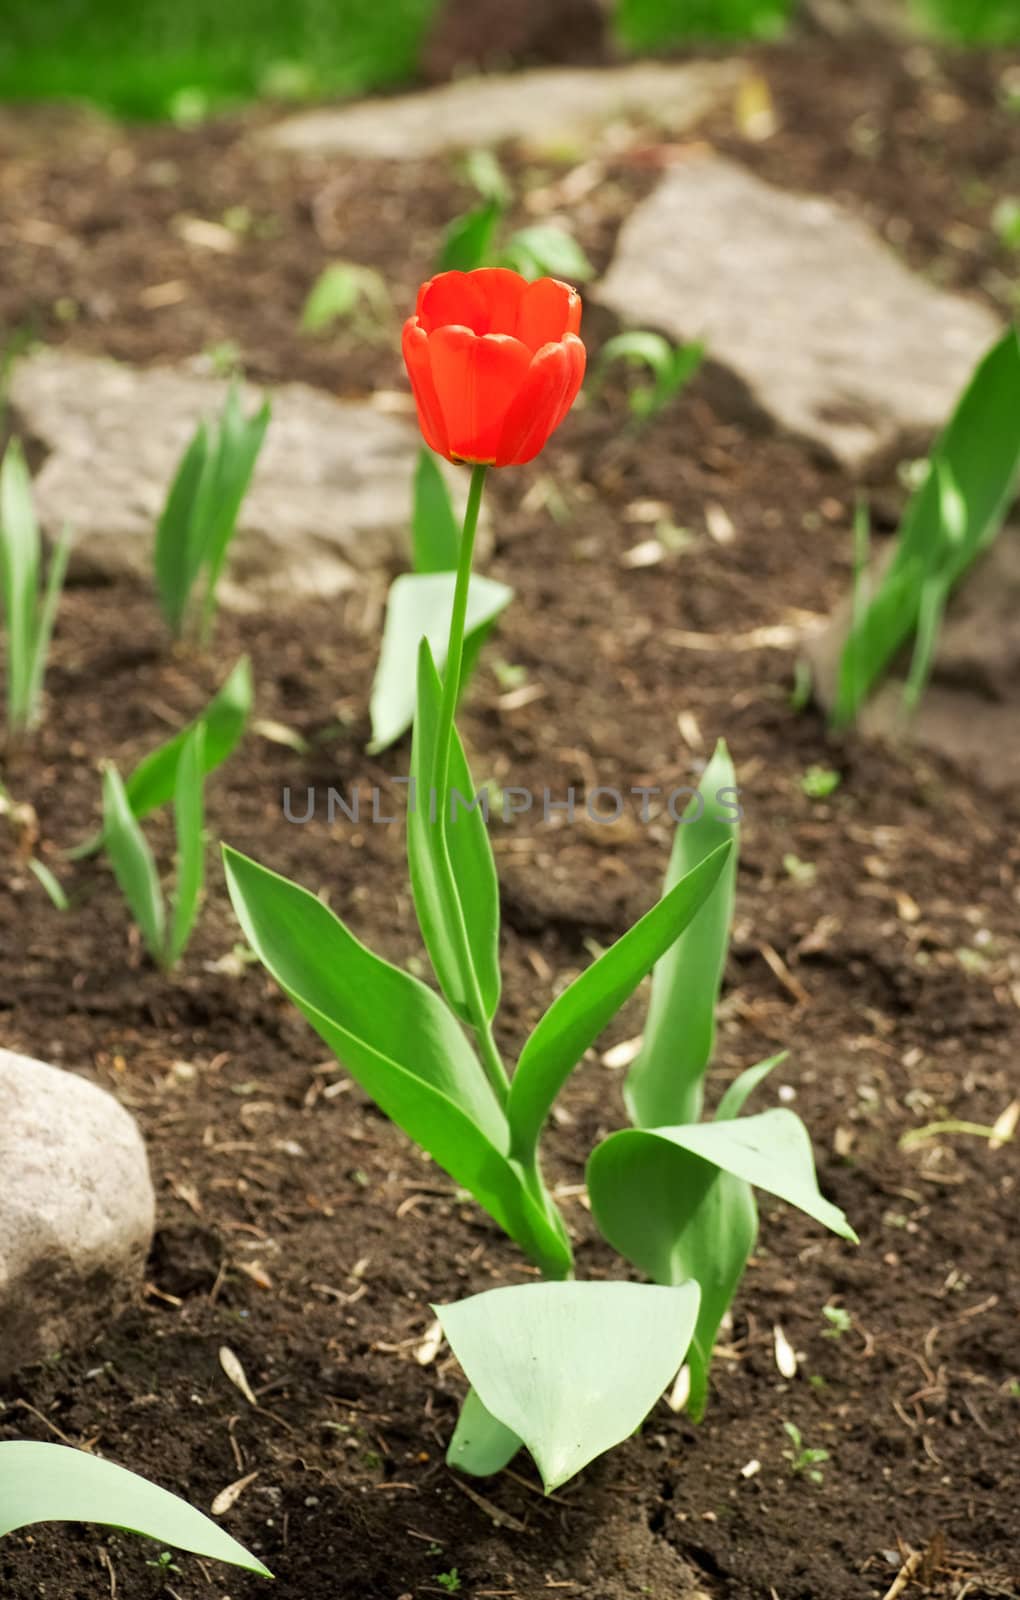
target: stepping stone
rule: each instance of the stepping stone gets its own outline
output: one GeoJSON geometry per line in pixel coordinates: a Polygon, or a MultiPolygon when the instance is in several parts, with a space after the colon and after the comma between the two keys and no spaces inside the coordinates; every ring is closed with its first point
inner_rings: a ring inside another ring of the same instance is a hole
{"type": "MultiPolygon", "coordinates": [[[[230,582],[222,590],[223,603],[245,609],[289,595],[334,595],[408,557],[413,473],[421,443],[409,394],[406,414],[392,414],[366,402],[343,401],[303,384],[291,384],[269,391],[273,415],[231,550],[230,582]]],[[[9,394],[17,431],[49,452],[34,483],[38,516],[51,534],[69,523],[74,535],[76,571],[152,573],[154,530],[179,458],[200,417],[216,414],[226,394],[226,382],[177,368],[138,369],[62,349],[49,349],[16,364],[9,394]]],[[[456,502],[463,508],[469,476],[450,467],[448,476],[456,502]]],[[[246,410],[258,404],[258,391],[245,390],[246,410]]]]}
{"type": "Polygon", "coordinates": [[[530,148],[583,144],[608,123],[629,117],[657,123],[675,134],[689,128],[733,93],[747,71],[738,61],[678,64],[641,63],[613,69],[553,68],[464,79],[439,88],[400,97],[378,98],[295,115],[258,134],[260,141],[281,149],[318,156],[342,154],[357,158],[405,160],[431,158],[449,151],[523,140],[530,148]]]}
{"type": "MultiPolygon", "coordinates": [[[[971,779],[993,793],[1013,798],[1020,789],[1020,606],[1020,524],[1006,525],[995,543],[962,580],[948,604],[930,680],[917,713],[907,717],[902,698],[912,644],[862,708],[857,727],[867,737],[892,740],[901,749],[905,742],[954,761],[971,779]]],[[[827,712],[833,705],[839,664],[851,621],[851,602],[848,597],[824,632],[805,642],[803,652],[812,669],[814,696],[827,712]]]]}
{"type": "Polygon", "coordinates": [[[705,339],[710,358],[738,374],[763,410],[782,428],[804,437],[856,473],[912,435],[930,433],[944,424],[979,358],[1000,334],[998,319],[981,305],[940,290],[910,271],[867,226],[828,200],[782,191],[713,152],[697,153],[671,171],[623,224],[613,261],[596,297],[628,324],[656,327],[678,341],[705,339]]]}
{"type": "Polygon", "coordinates": [[[133,1118],[113,1097],[82,1077],[0,1048],[0,1338],[0,1378],[88,1341],[137,1294],[153,1232],[155,1204],[144,1144],[133,1118]]]}

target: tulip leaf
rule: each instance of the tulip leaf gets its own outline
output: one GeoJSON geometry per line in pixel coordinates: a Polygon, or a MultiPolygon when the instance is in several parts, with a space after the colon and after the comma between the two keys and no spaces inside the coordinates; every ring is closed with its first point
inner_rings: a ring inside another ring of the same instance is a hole
{"type": "Polygon", "coordinates": [[[0,1537],[28,1525],[44,1522],[86,1522],[122,1529],[201,1556],[239,1566],[266,1578],[273,1576],[265,1566],[213,1521],[176,1496],[113,1463],[78,1450],[55,1444],[19,1440],[0,1442],[0,1537]]]}
{"type": "Polygon", "coordinates": [[[554,224],[537,224],[518,230],[508,239],[500,255],[500,263],[518,272],[529,281],[548,276],[572,283],[587,282],[594,277],[594,269],[580,245],[570,234],[554,224]]]}
{"type": "Polygon", "coordinates": [[[166,621],[175,636],[180,634],[191,589],[201,564],[201,545],[197,535],[196,508],[200,501],[203,482],[208,480],[212,470],[209,426],[204,422],[200,422],[190,440],[180,461],[157,525],[154,558],[154,566],[158,599],[166,621]]]}
{"type": "Polygon", "coordinates": [[[158,872],[151,850],[130,808],[121,778],[113,764],[106,766],[103,777],[103,839],[116,879],[153,959],[162,964],[165,956],[165,907],[158,872]]]}
{"type": "Polygon", "coordinates": [[[570,1268],[570,1250],[507,1157],[508,1133],[505,1118],[481,1067],[454,1016],[439,997],[418,980],[369,952],[316,896],[226,847],[225,868],[232,905],[249,943],[279,985],[379,1107],[480,1203],[541,1268],[558,1277],[570,1268]]]}
{"type": "Polygon", "coordinates": [[[503,214],[504,202],[500,197],[491,194],[482,204],[454,219],[446,231],[436,268],[436,273],[454,270],[468,272],[489,265],[495,233],[503,214]]]}
{"type": "Polygon", "coordinates": [[[454,1433],[447,1451],[447,1462],[463,1472],[480,1477],[490,1476],[502,1470],[522,1446],[522,1440],[489,1412],[473,1388],[468,1390],[454,1433]]]}
{"type": "Polygon", "coordinates": [[[532,1157],[541,1128],[560,1089],[585,1052],[645,976],[692,920],[711,894],[733,850],[732,841],[726,840],[675,884],[651,910],[556,998],[524,1046],[511,1085],[508,1109],[514,1152],[523,1161],[532,1157]]]}
{"type": "MultiPolygon", "coordinates": [[[[753,1184],[794,1205],[845,1239],[857,1240],[842,1211],[818,1192],[809,1138],[800,1118],[783,1107],[748,1117],[680,1127],[623,1130],[606,1138],[588,1158],[587,1181],[593,1215],[606,1241],[658,1283],[667,1284],[694,1278],[701,1286],[702,1302],[690,1355],[692,1415],[700,1416],[704,1405],[713,1342],[720,1323],[732,1300],[757,1235],[757,1213],[751,1188],[753,1184]]],[[[732,1088],[731,1107],[741,1101],[774,1064],[774,1060],[748,1070],[732,1088]]]]}
{"type": "MultiPolygon", "coordinates": [[[[401,574],[390,587],[381,650],[370,701],[372,732],[369,753],[377,753],[393,744],[411,725],[414,717],[416,666],[420,639],[427,638],[438,672],[444,671],[456,578],[454,571],[401,574]]],[[[465,628],[465,653],[476,650],[513,595],[512,588],[477,574],[471,574],[465,628]]],[[[468,676],[463,672],[461,689],[468,676]]]]}
{"type": "MultiPolygon", "coordinates": [[[[433,1307],[446,1337],[485,1410],[526,1446],[536,1462],[547,1494],[570,1479],[587,1464],[634,1433],[678,1371],[694,1330],[699,1298],[697,1284],[661,1287],[624,1282],[566,1282],[528,1284],[490,1290],[453,1304],[433,1307]]],[[[452,1466],[462,1464],[451,1452],[447,1459],[452,1466]]]]}
{"type": "Polygon", "coordinates": [[[435,456],[424,446],[419,453],[414,480],[413,523],[413,569],[418,574],[456,571],[460,542],[460,531],[448,486],[435,456]]]}
{"type": "Polygon", "coordinates": [[[627,1077],[624,1093],[631,1120],[638,1126],[653,1127],[698,1121],[701,1112],[703,1079],[714,1049],[716,1008],[726,961],[733,910],[738,850],[738,823],[731,813],[737,794],[735,774],[726,746],[721,739],[699,785],[676,830],[665,886],[668,890],[728,839],[733,847],[715,886],[698,913],[655,965],[642,1047],[627,1077]]]}
{"type": "Polygon", "coordinates": [[[178,764],[175,798],[175,824],[177,844],[177,877],[172,899],[173,909],[167,954],[168,965],[173,966],[185,949],[194,925],[204,878],[204,854],[205,848],[203,790],[205,727],[200,721],[189,734],[183,746],[178,764]]]}
{"type": "Polygon", "coordinates": [[[27,725],[31,715],[30,693],[38,601],[41,542],[33,505],[30,479],[19,442],[13,438],[5,451],[0,472],[0,578],[6,627],[6,653],[8,718],[12,727],[27,725]]]}
{"type": "Polygon", "coordinates": [[[448,774],[448,803],[441,806],[435,779],[436,744],[442,688],[426,639],[420,641],[418,676],[418,709],[412,743],[411,777],[412,791],[408,796],[407,851],[416,911],[430,959],[446,998],[464,1022],[474,1022],[465,975],[461,968],[457,927],[460,923],[486,1017],[491,1020],[498,1005],[501,983],[499,960],[499,888],[484,810],[486,796],[475,805],[472,780],[456,727],[452,728],[448,774]]]}

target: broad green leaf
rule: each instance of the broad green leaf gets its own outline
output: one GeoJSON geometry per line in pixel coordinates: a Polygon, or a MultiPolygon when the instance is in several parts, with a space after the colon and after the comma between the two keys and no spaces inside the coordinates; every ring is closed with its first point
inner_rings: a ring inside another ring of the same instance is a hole
{"type": "Polygon", "coordinates": [[[557,997],[526,1042],[512,1080],[508,1108],[513,1152],[524,1161],[532,1156],[542,1127],[562,1086],[587,1049],[658,960],[694,918],[711,893],[734,849],[729,839],[688,872],[645,916],[557,997]]]}
{"type": "Polygon", "coordinates": [[[204,853],[205,849],[203,796],[205,725],[200,721],[189,734],[182,748],[178,763],[175,796],[175,823],[177,843],[177,869],[168,952],[168,965],[173,966],[183,953],[194,925],[204,876],[204,853]]]}
{"type": "Polygon", "coordinates": [[[11,728],[28,726],[32,714],[32,684],[39,599],[41,549],[40,538],[33,505],[31,483],[20,444],[13,438],[6,449],[0,469],[0,575],[6,627],[7,711],[11,728]]]}
{"type": "Polygon", "coordinates": [[[918,624],[922,595],[933,578],[939,580],[947,594],[974,559],[996,536],[1015,496],[1020,464],[1020,334],[1012,327],[981,360],[932,456],[924,483],[911,500],[898,535],[894,556],[864,614],[856,618],[843,650],[833,722],[838,727],[853,720],[862,701],[918,624]]]}
{"type": "Polygon", "coordinates": [[[503,203],[499,198],[493,197],[485,200],[482,205],[454,219],[446,231],[436,268],[436,273],[453,270],[470,271],[489,265],[495,233],[503,214],[503,203]]]}
{"type": "MultiPolygon", "coordinates": [[[[690,1373],[689,1412],[696,1421],[703,1415],[712,1350],[719,1326],[733,1299],[757,1235],[757,1212],[750,1184],[665,1140],[624,1142],[596,1162],[594,1154],[588,1172],[593,1213],[604,1235],[620,1249],[620,1239],[648,1252],[640,1263],[657,1282],[698,1281],[702,1292],[697,1324],[688,1357],[690,1373]]],[[[737,1116],[749,1095],[784,1057],[780,1055],[745,1070],[726,1091],[716,1112],[716,1120],[737,1116]]]]}
{"type": "Polygon", "coordinates": [[[446,1337],[485,1409],[528,1448],[538,1466],[547,1494],[570,1479],[587,1464],[634,1433],[678,1371],[694,1330],[700,1293],[694,1283],[669,1288],[623,1282],[532,1283],[491,1290],[454,1304],[433,1307],[446,1337]]]}
{"type": "Polygon", "coordinates": [[[497,1009],[501,985],[499,958],[499,887],[482,801],[476,807],[472,779],[455,725],[452,730],[448,774],[448,804],[441,807],[435,779],[435,752],[442,688],[426,639],[421,640],[418,667],[418,709],[414,724],[407,820],[407,852],[416,912],[426,948],[445,997],[464,1022],[474,1022],[458,941],[458,926],[462,929],[486,1017],[491,1020],[497,1009]]]}
{"type": "Polygon", "coordinates": [[[570,1250],[507,1157],[508,1135],[505,1117],[463,1032],[442,1000],[417,979],[379,959],[358,942],[328,908],[313,895],[227,847],[224,852],[227,881],[234,909],[248,942],[280,986],[380,1108],[481,1204],[508,1234],[550,1275],[561,1276],[570,1268],[570,1250]]]}
{"type": "Polygon", "coordinates": [[[34,717],[42,691],[51,639],[62,592],[71,550],[70,530],[65,527],[50,557],[44,595],[38,613],[33,649],[29,689],[29,717],[34,717]]]}
{"type": "Polygon", "coordinates": [[[125,1530],[198,1555],[239,1566],[265,1577],[273,1576],[265,1566],[215,1523],[181,1499],[113,1463],[62,1445],[27,1441],[0,1441],[0,1537],[28,1525],[44,1522],[87,1522],[125,1530]]]}
{"type": "MultiPolygon", "coordinates": [[[[371,754],[389,747],[411,726],[415,713],[416,673],[420,639],[427,638],[438,672],[444,671],[456,576],[453,571],[402,574],[390,587],[381,649],[370,701],[372,731],[371,754]]],[[[465,650],[469,650],[476,636],[488,629],[513,597],[512,588],[477,574],[470,575],[465,631],[465,650]]]]}
{"type": "Polygon", "coordinates": [[[200,566],[201,548],[195,526],[203,482],[209,479],[212,448],[208,426],[203,422],[197,427],[181,459],[157,526],[154,559],[157,592],[162,612],[173,633],[180,635],[191,589],[200,566]]]}
{"type": "Polygon", "coordinates": [[[624,1094],[630,1118],[638,1126],[651,1127],[697,1121],[701,1113],[703,1080],[714,1050],[715,1011],[723,978],[732,919],[739,843],[736,776],[725,743],[720,740],[697,789],[676,829],[665,886],[667,892],[719,846],[730,840],[732,848],[715,886],[698,913],[656,964],[642,1046],[626,1080],[624,1094]]]}
{"type": "Polygon", "coordinates": [[[113,764],[106,766],[103,778],[103,835],[105,847],[118,883],[153,959],[161,964],[165,958],[165,907],[158,874],[150,848],[131,810],[122,781],[113,764]]]}
{"type": "Polygon", "coordinates": [[[416,574],[456,571],[460,539],[460,532],[449,489],[436,457],[424,446],[419,453],[414,480],[413,525],[413,567],[416,574]]]}
{"type": "Polygon", "coordinates": [[[550,276],[572,283],[589,282],[594,276],[594,269],[581,247],[572,236],[553,224],[537,224],[517,231],[507,242],[502,253],[501,262],[530,280],[550,276]]]}
{"type": "Polygon", "coordinates": [[[523,1445],[521,1439],[489,1413],[473,1388],[468,1390],[447,1454],[447,1463],[466,1473],[480,1477],[490,1476],[502,1470],[523,1445]]]}

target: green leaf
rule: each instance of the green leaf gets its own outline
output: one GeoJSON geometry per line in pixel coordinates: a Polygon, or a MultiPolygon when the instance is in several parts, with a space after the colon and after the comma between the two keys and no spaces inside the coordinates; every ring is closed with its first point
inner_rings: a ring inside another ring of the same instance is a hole
{"type": "Polygon", "coordinates": [[[33,648],[29,688],[30,717],[35,716],[42,690],[52,634],[61,597],[71,550],[70,530],[65,527],[51,555],[43,598],[38,614],[33,648]]]}
{"type": "Polygon", "coordinates": [[[911,501],[898,534],[895,553],[869,605],[854,620],[840,662],[838,690],[832,720],[837,728],[854,720],[861,702],[918,625],[922,604],[928,605],[928,625],[932,618],[933,580],[947,596],[971,563],[996,537],[1015,495],[1020,465],[1020,334],[1012,327],[981,360],[930,460],[930,470],[911,501]]]}
{"type": "Polygon", "coordinates": [[[449,489],[436,457],[424,446],[419,453],[414,480],[413,523],[413,566],[416,574],[456,571],[460,532],[449,489]]]}
{"type": "Polygon", "coordinates": [[[572,236],[553,224],[537,224],[515,232],[507,242],[502,255],[502,262],[530,280],[545,276],[550,276],[572,283],[589,282],[594,276],[594,269],[581,247],[572,236]]]}
{"type": "MultiPolygon", "coordinates": [[[[173,798],[177,781],[178,764],[185,744],[200,722],[205,726],[203,763],[205,775],[211,773],[231,755],[241,740],[252,708],[254,689],[249,658],[242,655],[215,696],[194,721],[143,759],[126,780],[125,790],[133,815],[139,820],[173,798]]],[[[66,853],[68,859],[80,859],[102,848],[103,836],[101,832],[66,853]]]]}
{"type": "Polygon", "coordinates": [[[132,812],[118,770],[111,764],[106,767],[103,778],[104,819],[103,826],[104,843],[117,881],[153,959],[162,964],[165,958],[165,908],[157,870],[151,851],[132,812]]]}
{"type": "Polygon", "coordinates": [[[193,928],[204,878],[204,852],[205,846],[203,800],[205,725],[200,721],[190,732],[182,748],[178,763],[175,796],[175,823],[177,842],[177,870],[172,920],[168,949],[168,965],[172,967],[184,952],[193,928]]]}
{"type": "MultiPolygon", "coordinates": [[[[714,1337],[739,1283],[758,1231],[752,1183],[791,1203],[844,1238],[857,1240],[843,1213],[818,1193],[808,1133],[794,1113],[778,1108],[750,1117],[684,1127],[621,1131],[602,1142],[588,1159],[587,1180],[593,1215],[602,1234],[612,1246],[659,1283],[669,1284],[693,1278],[701,1285],[702,1301],[690,1354],[692,1415],[699,1418],[704,1407],[714,1337]]],[[[729,1110],[738,1105],[776,1063],[774,1059],[748,1070],[730,1089],[729,1110]]]]}
{"type": "Polygon", "coordinates": [[[354,318],[363,302],[371,316],[377,323],[384,324],[393,315],[384,279],[373,269],[349,262],[338,262],[330,265],[319,276],[307,297],[300,320],[300,332],[313,335],[327,331],[336,322],[354,318]]]}
{"type": "Polygon", "coordinates": [[[740,1115],[747,1100],[756,1087],[779,1065],[787,1058],[788,1052],[784,1051],[742,1071],[725,1092],[720,1101],[714,1116],[715,1121],[731,1120],[740,1115]]]}
{"type": "Polygon", "coordinates": [[[243,501],[248,489],[270,420],[271,408],[268,398],[250,419],[243,418],[237,385],[231,385],[220,421],[211,502],[204,509],[208,517],[202,538],[203,560],[208,569],[207,596],[213,596],[224,565],[243,501]]]}
{"type": "Polygon", "coordinates": [[[703,907],[656,964],[642,1046],[625,1082],[624,1095],[630,1118],[636,1125],[648,1127],[697,1121],[701,1112],[703,1079],[713,1052],[715,1036],[715,1011],[723,978],[732,919],[739,843],[738,824],[732,813],[737,799],[736,777],[725,743],[720,740],[697,790],[676,829],[665,885],[667,891],[728,839],[733,847],[716,885],[703,907]]]}
{"type": "Polygon", "coordinates": [[[456,727],[452,728],[448,774],[449,806],[440,810],[435,771],[436,744],[442,688],[426,639],[421,640],[418,669],[418,708],[412,741],[411,774],[412,792],[408,795],[407,851],[416,912],[426,948],[445,997],[464,1022],[473,1022],[465,975],[461,970],[456,929],[459,920],[466,937],[475,977],[487,1018],[491,1019],[498,1006],[501,983],[499,960],[499,885],[483,808],[471,804],[475,789],[456,727]],[[458,795],[469,803],[461,807],[458,795]]]}
{"type": "MultiPolygon", "coordinates": [[[[699,1295],[696,1283],[668,1288],[622,1282],[572,1282],[530,1284],[490,1290],[454,1304],[433,1307],[448,1341],[485,1409],[528,1448],[538,1466],[547,1494],[570,1479],[587,1464],[634,1433],[680,1368],[696,1322],[699,1295]]],[[[451,1450],[447,1462],[459,1465],[451,1450]]]]}
{"type": "Polygon", "coordinates": [[[509,205],[512,198],[512,190],[496,156],[488,148],[479,148],[467,151],[463,162],[465,177],[477,190],[483,199],[497,201],[505,207],[509,205]]]}
{"type": "Polygon", "coordinates": [[[214,1522],[171,1493],[106,1460],[61,1445],[23,1441],[0,1442],[0,1536],[39,1522],[87,1522],[123,1529],[197,1555],[239,1566],[265,1577],[273,1576],[265,1566],[214,1522]]]}
{"type": "Polygon", "coordinates": [[[493,197],[484,201],[482,205],[454,219],[446,230],[436,267],[436,273],[453,270],[470,271],[489,265],[495,231],[503,215],[503,204],[500,198],[493,197]]]}
{"type": "Polygon", "coordinates": [[[196,429],[180,461],[157,526],[154,559],[157,594],[163,615],[175,636],[180,636],[192,586],[201,564],[201,546],[196,527],[196,515],[202,495],[202,487],[211,475],[211,443],[208,426],[202,421],[196,429]]]}
{"type": "Polygon", "coordinates": [[[32,716],[32,685],[39,597],[41,549],[39,533],[34,511],[30,479],[19,442],[13,438],[7,447],[0,470],[0,582],[2,586],[6,631],[7,685],[7,712],[10,728],[27,728],[32,716]]]}
{"type": "MultiPolygon", "coordinates": [[[[379,662],[372,689],[370,708],[373,738],[368,751],[375,754],[389,747],[411,726],[415,712],[416,672],[420,639],[427,638],[438,672],[444,671],[456,576],[453,571],[401,574],[390,587],[379,662]]],[[[465,651],[491,626],[513,597],[513,589],[478,574],[470,575],[465,633],[465,651]]]]}
{"type": "Polygon", "coordinates": [[[447,1463],[472,1476],[490,1476],[502,1470],[522,1446],[522,1440],[489,1412],[473,1388],[468,1390],[447,1454],[447,1463]]]}
{"type": "Polygon", "coordinates": [[[587,1049],[658,960],[694,918],[711,893],[725,867],[734,846],[728,839],[684,876],[645,916],[558,996],[526,1042],[512,1080],[508,1108],[513,1153],[524,1161],[532,1157],[541,1128],[562,1086],[587,1049]]]}
{"type": "Polygon", "coordinates": [[[543,1270],[560,1277],[570,1266],[570,1250],[527,1189],[521,1175],[507,1158],[508,1134],[505,1117],[464,1034],[443,1001],[419,981],[367,951],[317,897],[228,848],[224,852],[228,886],[236,914],[250,946],[308,1021],[382,1110],[473,1196],[543,1270]]]}
{"type": "Polygon", "coordinates": [[[51,869],[38,858],[33,856],[29,859],[28,864],[29,869],[40,883],[54,907],[60,911],[67,911],[69,907],[69,900],[59,881],[51,869]]]}

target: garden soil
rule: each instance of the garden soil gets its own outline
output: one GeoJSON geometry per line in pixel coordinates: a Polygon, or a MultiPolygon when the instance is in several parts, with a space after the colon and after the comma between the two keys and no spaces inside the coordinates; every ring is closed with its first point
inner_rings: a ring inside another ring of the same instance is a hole
{"type": "MultiPolygon", "coordinates": [[[[90,1344],[0,1387],[0,1436],[66,1440],[144,1471],[203,1506],[245,1479],[223,1524],[265,1558],[287,1600],[405,1600],[428,1595],[746,1600],[878,1600],[897,1593],[974,1600],[1020,1595],[1017,1146],[959,1132],[900,1140],[939,1121],[992,1126],[1015,1097],[1020,992],[1020,803],[990,798],[950,765],[831,737],[792,697],[797,633],[836,604],[849,580],[856,481],[770,428],[711,365],[659,418],[634,433],[619,386],[575,413],[537,463],[494,480],[492,573],[517,591],[466,697],[461,724],[477,778],[577,806],[492,824],[503,890],[505,996],[498,1035],[511,1055],[561,984],[652,903],[665,868],[673,825],[629,789],[692,785],[722,735],[738,767],[744,818],[737,910],[709,1101],[748,1063],[790,1051],[754,1104],[791,1103],[811,1128],[823,1190],[846,1210],[862,1240],[855,1249],[763,1196],[761,1236],[713,1365],[711,1405],[699,1427],[660,1404],[638,1435],[548,1499],[525,1457],[493,1481],[462,1480],[442,1460],[465,1384],[447,1349],[423,1353],[435,1304],[530,1275],[497,1229],[375,1110],[243,950],[213,851],[203,920],[178,972],[161,976],[142,954],[106,865],[62,856],[97,824],[101,759],[125,769],[202,705],[242,650],[254,660],[258,725],[208,787],[209,832],[322,893],[364,941],[393,960],[424,969],[402,862],[401,793],[407,746],[368,758],[366,708],[381,620],[371,594],[221,620],[208,656],[171,649],[146,586],[127,581],[71,584],[56,629],[44,726],[4,775],[23,811],[0,821],[0,1042],[93,1077],[138,1115],[149,1143],[160,1216],[141,1300],[90,1344]],[[23,864],[32,849],[59,875],[72,909],[58,913],[23,864]],[[827,1456],[817,1482],[792,1470],[787,1423],[827,1456]],[[585,801],[600,786],[629,795],[618,822],[592,822],[585,801]],[[361,788],[361,821],[326,817],[326,793],[361,788]],[[239,1358],[256,1404],[227,1380],[222,1348],[239,1358]],[[659,526],[660,561],[643,565],[659,526]]],[[[301,340],[295,326],[311,281],[335,257],[378,267],[402,308],[433,259],[442,227],[469,198],[453,166],[290,164],[247,143],[248,124],[133,132],[41,114],[4,115],[1,313],[5,328],[138,362],[237,358],[255,381],[303,379],[349,395],[403,387],[391,329],[301,340]],[[173,219],[223,217],[238,248],[196,250],[173,219]]],[[[1003,309],[1009,263],[989,228],[995,198],[1019,187],[1020,125],[996,99],[1007,61],[861,54],[762,54],[780,131],[756,144],[726,116],[700,134],[776,182],[832,193],[898,240],[915,267],[1003,309]]],[[[98,1530],[34,1528],[0,1545],[3,1600],[246,1600],[268,1592],[258,1579],[98,1530]]],[[[587,1152],[623,1118],[615,1047],[641,1029],[638,999],[573,1076],[548,1137],[548,1164],[587,1278],[626,1272],[596,1235],[582,1189],[587,1152]]],[[[608,153],[604,183],[575,210],[575,228],[598,268],[606,265],[619,220],[669,156],[650,135],[636,153],[608,153]]],[[[904,493],[891,462],[869,483],[879,529],[892,527],[904,493]]],[[[161,813],[147,827],[160,861],[172,859],[171,820],[161,813]]],[[[558,178],[506,161],[531,193],[558,178]]],[[[596,312],[586,326],[594,347],[612,327],[596,312]]]]}

